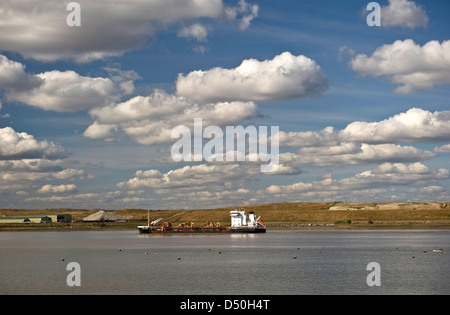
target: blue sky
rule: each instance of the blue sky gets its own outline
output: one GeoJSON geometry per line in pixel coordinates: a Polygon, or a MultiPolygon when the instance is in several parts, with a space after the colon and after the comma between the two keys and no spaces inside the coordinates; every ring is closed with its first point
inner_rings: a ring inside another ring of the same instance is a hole
{"type": "Polygon", "coordinates": [[[449,200],[450,184],[449,166],[450,140],[449,84],[450,78],[449,4],[445,1],[380,0],[382,25],[370,28],[366,22],[368,1],[217,0],[81,1],[81,26],[69,27],[66,23],[68,1],[30,1],[19,4],[12,0],[0,0],[0,84],[0,208],[146,208],[157,209],[222,207],[236,205],[243,199],[252,204],[291,201],[364,201],[369,202],[449,200]],[[281,169],[273,174],[262,174],[255,163],[172,162],[170,152],[173,141],[166,134],[178,124],[193,124],[193,115],[223,127],[227,125],[279,126],[281,133],[280,151],[281,169]],[[245,84],[237,84],[245,60],[249,66],[245,84]],[[195,71],[200,71],[206,80],[197,77],[195,71]],[[190,88],[182,90],[181,83],[189,84],[190,88]]]}

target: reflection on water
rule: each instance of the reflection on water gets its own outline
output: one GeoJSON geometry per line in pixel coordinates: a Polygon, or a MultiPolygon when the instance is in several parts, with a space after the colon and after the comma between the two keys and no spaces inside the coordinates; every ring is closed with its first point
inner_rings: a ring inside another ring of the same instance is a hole
{"type": "Polygon", "coordinates": [[[246,294],[250,295],[335,294],[450,294],[450,261],[447,256],[450,251],[450,231],[270,231],[265,234],[181,235],[140,235],[135,231],[111,231],[97,232],[0,232],[0,294],[176,294],[191,295],[246,294]],[[381,267],[382,287],[368,287],[366,280],[370,272],[365,269],[370,262],[378,262],[381,267]],[[69,272],[65,269],[70,262],[78,262],[81,267],[81,287],[68,287],[66,281],[69,272]],[[442,254],[433,253],[433,249],[444,249],[442,254]]]}

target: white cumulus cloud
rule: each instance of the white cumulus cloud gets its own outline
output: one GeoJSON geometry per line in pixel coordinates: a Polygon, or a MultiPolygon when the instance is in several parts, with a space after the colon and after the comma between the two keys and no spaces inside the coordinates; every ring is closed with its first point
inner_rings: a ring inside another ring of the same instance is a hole
{"type": "Polygon", "coordinates": [[[25,70],[26,67],[22,64],[18,62],[10,60],[5,56],[0,54],[0,90],[3,89],[24,90],[35,87],[39,86],[41,83],[41,79],[32,75],[26,73],[25,70]]]}
{"type": "Polygon", "coordinates": [[[295,153],[280,153],[280,162],[287,165],[303,165],[307,164],[320,166],[333,165],[355,165],[390,162],[410,162],[423,161],[435,157],[436,152],[423,150],[410,146],[404,146],[392,144],[375,144],[377,145],[367,144],[343,143],[336,146],[309,147],[301,148],[295,153]]]}
{"type": "Polygon", "coordinates": [[[119,100],[123,95],[127,95],[134,92],[134,81],[140,78],[135,71],[125,71],[109,67],[105,69],[110,77],[91,77],[83,76],[73,71],[49,71],[34,75],[25,72],[25,66],[17,62],[11,60],[0,54],[0,89],[4,90],[8,101],[15,101],[46,110],[50,110],[58,112],[74,112],[79,110],[105,106],[119,100]]]}
{"type": "Polygon", "coordinates": [[[177,96],[185,96],[197,100],[206,102],[225,101],[270,101],[292,99],[303,97],[317,97],[328,88],[328,82],[318,64],[313,60],[302,55],[294,56],[289,52],[285,52],[271,60],[259,61],[255,59],[244,60],[241,65],[233,69],[214,68],[207,71],[194,71],[186,75],[180,74],[176,83],[177,96]]]}
{"type": "Polygon", "coordinates": [[[273,185],[264,190],[270,194],[284,194],[284,197],[291,197],[295,194],[299,193],[318,192],[328,192],[332,196],[332,192],[339,193],[349,191],[353,194],[358,194],[362,191],[392,185],[403,185],[411,183],[419,185],[426,183],[430,183],[439,180],[445,180],[450,178],[450,172],[446,169],[430,169],[425,165],[421,163],[404,164],[400,163],[391,164],[387,163],[381,165],[374,169],[362,172],[354,176],[337,180],[330,176],[325,176],[324,178],[309,183],[299,182],[289,185],[273,185]]]}
{"type": "Polygon", "coordinates": [[[12,127],[7,127],[3,128],[0,128],[0,160],[10,160],[33,159],[37,158],[56,159],[67,156],[67,152],[60,146],[52,142],[46,141],[39,141],[34,138],[34,136],[24,132],[16,132],[12,127]]]}
{"type": "Polygon", "coordinates": [[[406,142],[411,143],[429,143],[450,141],[450,111],[440,111],[432,112],[418,108],[413,108],[405,112],[398,114],[379,122],[372,122],[356,121],[351,123],[341,130],[335,130],[334,127],[328,127],[319,131],[295,132],[280,132],[280,145],[283,147],[321,147],[325,146],[329,147],[338,146],[344,144],[390,144],[406,142]]]}
{"type": "Polygon", "coordinates": [[[241,28],[246,28],[257,15],[259,6],[249,4],[243,0],[235,7],[225,6],[222,0],[116,0],[77,0],[81,8],[81,27],[69,27],[66,22],[67,16],[71,12],[67,10],[67,1],[53,0],[29,0],[25,1],[7,0],[0,0],[0,41],[3,51],[19,53],[25,57],[45,61],[51,61],[63,59],[69,59],[81,62],[87,62],[104,58],[119,56],[126,52],[143,47],[149,39],[156,36],[160,31],[179,26],[179,24],[205,19],[213,21],[220,21],[228,17],[230,10],[236,13],[235,20],[239,20],[241,28]]]}
{"type": "Polygon", "coordinates": [[[153,94],[147,97],[137,96],[127,101],[114,105],[94,109],[89,113],[96,121],[85,131],[84,136],[89,138],[111,140],[116,139],[115,131],[120,130],[124,131],[126,135],[138,143],[147,145],[166,142],[172,142],[171,134],[173,129],[180,125],[192,127],[196,118],[202,118],[204,126],[222,126],[232,125],[260,115],[256,104],[252,102],[233,102],[205,103],[194,102],[190,99],[169,94],[161,90],[155,90],[153,94]]]}
{"type": "Polygon", "coordinates": [[[401,113],[383,121],[379,122],[354,122],[348,125],[345,129],[340,132],[340,138],[345,141],[369,143],[387,143],[410,142],[427,142],[450,141],[450,111],[431,112],[418,108],[413,108],[404,113],[401,113]]]}
{"type": "MultiPolygon", "coordinates": [[[[157,170],[137,171],[134,178],[122,183],[117,184],[120,187],[127,187],[131,189],[148,188],[156,189],[181,188],[195,187],[199,188],[201,187],[205,188],[208,185],[218,185],[217,178],[220,177],[223,181],[238,180],[242,180],[243,171],[238,164],[218,165],[204,165],[188,166],[178,169],[172,170],[166,173],[162,173],[157,170]]],[[[254,168],[255,172],[258,172],[258,168],[254,168]]]]}
{"type": "Polygon", "coordinates": [[[52,185],[48,184],[43,186],[37,191],[37,192],[41,194],[58,194],[73,193],[78,191],[77,186],[73,184],[63,185],[52,185]]]}
{"type": "Polygon", "coordinates": [[[438,147],[434,150],[441,153],[450,153],[450,144],[446,144],[448,145],[444,145],[440,147],[438,147]]]}
{"type": "Polygon", "coordinates": [[[8,94],[8,100],[17,101],[32,106],[38,107],[45,110],[51,110],[59,112],[72,112],[87,108],[90,108],[107,105],[115,99],[116,91],[114,84],[110,79],[104,78],[95,78],[83,77],[73,71],[59,72],[61,71],[52,71],[36,75],[42,80],[42,84],[36,88],[20,92],[16,91],[8,94]]]}
{"type": "Polygon", "coordinates": [[[422,46],[418,45],[411,38],[403,41],[399,40],[391,44],[385,45],[376,49],[372,56],[368,56],[364,54],[357,55],[350,63],[353,70],[365,75],[369,75],[377,77],[382,76],[386,76],[390,79],[392,83],[401,85],[395,91],[399,93],[410,93],[424,91],[433,89],[435,85],[442,84],[450,84],[450,39],[441,43],[437,41],[431,41],[422,46]]]}
{"type": "Polygon", "coordinates": [[[382,24],[384,26],[401,26],[410,28],[423,27],[427,26],[429,19],[423,7],[418,5],[414,1],[404,0],[389,0],[389,4],[387,6],[383,6],[381,10],[382,24]]]}

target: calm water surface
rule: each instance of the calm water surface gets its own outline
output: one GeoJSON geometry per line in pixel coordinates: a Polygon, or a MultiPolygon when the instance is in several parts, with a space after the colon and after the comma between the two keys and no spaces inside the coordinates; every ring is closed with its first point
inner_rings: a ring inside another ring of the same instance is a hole
{"type": "Polygon", "coordinates": [[[0,294],[89,294],[218,295],[238,294],[255,295],[353,294],[433,294],[446,295],[450,293],[450,231],[272,231],[259,235],[138,235],[136,231],[91,231],[87,232],[0,232],[0,294]],[[65,281],[69,273],[66,269],[69,262],[78,262],[81,267],[81,287],[69,287],[65,281]],[[370,272],[365,269],[370,262],[378,262],[381,267],[381,287],[368,287],[366,280],[370,272]],[[433,249],[444,249],[442,254],[432,253],[433,249]]]}

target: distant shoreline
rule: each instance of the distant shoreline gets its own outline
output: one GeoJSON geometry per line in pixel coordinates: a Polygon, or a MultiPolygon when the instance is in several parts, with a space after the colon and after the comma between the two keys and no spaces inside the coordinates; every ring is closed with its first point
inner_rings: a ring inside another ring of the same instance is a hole
{"type": "MultiPolygon", "coordinates": [[[[270,230],[450,230],[450,202],[426,202],[380,203],[357,203],[329,202],[327,203],[284,203],[244,206],[247,212],[253,211],[270,230]]],[[[62,223],[0,223],[0,231],[85,231],[108,230],[137,230],[137,226],[147,224],[148,220],[163,218],[163,222],[170,222],[174,226],[187,223],[197,226],[203,226],[209,222],[224,225],[230,224],[230,217],[229,212],[237,207],[200,210],[166,210],[126,209],[111,211],[119,215],[132,218],[123,222],[84,222],[85,218],[99,211],[100,209],[87,210],[75,209],[51,209],[41,210],[19,209],[0,209],[0,217],[7,215],[23,216],[29,214],[49,215],[62,214],[70,215],[72,222],[62,223]]]]}

